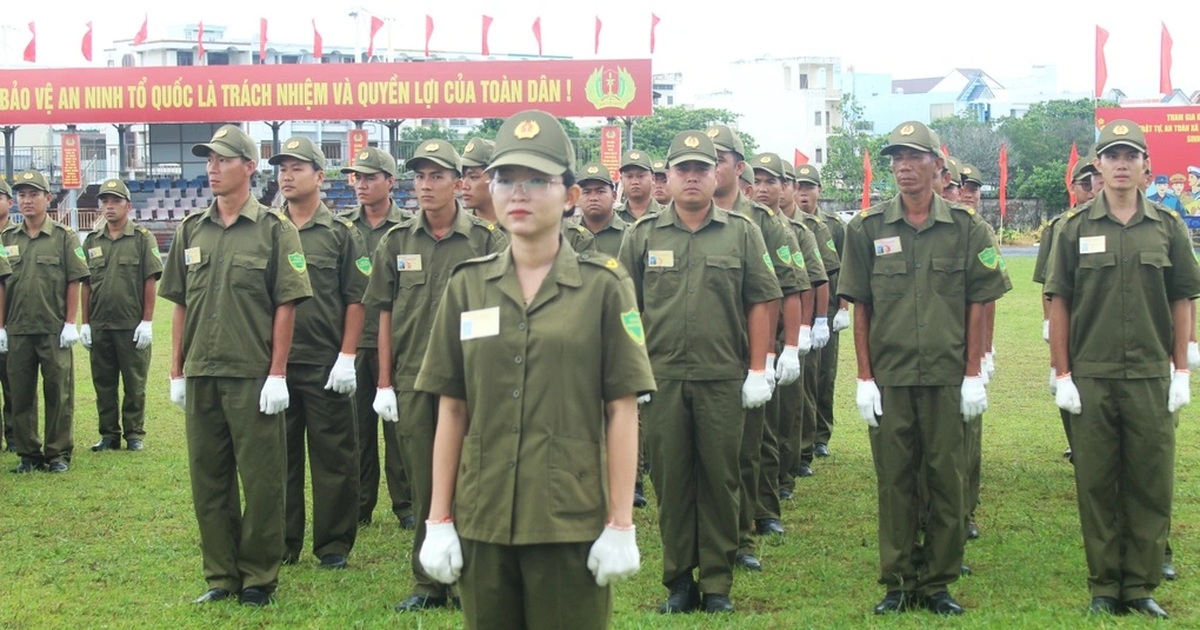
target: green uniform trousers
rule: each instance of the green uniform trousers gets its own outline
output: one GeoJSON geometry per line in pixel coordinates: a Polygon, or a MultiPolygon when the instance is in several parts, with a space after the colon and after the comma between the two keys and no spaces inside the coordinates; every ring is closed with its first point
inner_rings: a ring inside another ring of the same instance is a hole
{"type": "Polygon", "coordinates": [[[834,423],[834,399],[839,359],[839,333],[831,333],[829,341],[820,351],[820,367],[818,378],[816,403],[817,419],[817,426],[815,442],[828,444],[831,439],[834,423]]]}
{"type": "Polygon", "coordinates": [[[411,554],[411,563],[414,579],[414,594],[441,597],[448,595],[448,587],[427,575],[419,562],[419,550],[424,541],[432,491],[432,474],[433,444],[436,427],[439,396],[426,393],[414,391],[397,391],[398,422],[392,428],[398,437],[401,456],[412,495],[412,509],[416,527],[411,554]]]}
{"type": "MultiPolygon", "coordinates": [[[[379,434],[380,420],[372,408],[378,385],[378,359],[376,350],[358,348],[355,361],[357,384],[354,407],[357,415],[360,474],[358,520],[362,522],[370,522],[377,502],[380,481],[379,434]]],[[[384,422],[382,431],[384,440],[384,471],[393,514],[399,519],[411,513],[411,494],[400,454],[398,439],[390,423],[384,422]]]]}
{"type": "Polygon", "coordinates": [[[966,423],[965,430],[966,445],[965,452],[965,474],[964,479],[966,495],[965,500],[965,523],[974,522],[976,509],[979,503],[981,482],[982,438],[983,417],[981,416],[966,423]]]}
{"type": "Polygon", "coordinates": [[[780,410],[780,430],[777,440],[780,454],[779,473],[777,490],[785,490],[794,491],[796,475],[800,461],[800,430],[803,395],[804,361],[801,361],[802,373],[800,379],[789,385],[777,385],[775,397],[778,398],[780,410]]]}
{"type": "Polygon", "coordinates": [[[804,365],[801,381],[803,385],[802,391],[803,395],[802,400],[800,422],[799,463],[812,465],[814,457],[814,445],[817,440],[818,422],[817,404],[819,375],[821,368],[821,352],[814,349],[800,359],[804,365]]]}
{"type": "Polygon", "coordinates": [[[880,583],[889,590],[920,591],[928,595],[942,591],[959,576],[965,539],[963,472],[964,468],[965,426],[962,420],[960,386],[881,387],[882,411],[877,427],[868,431],[877,478],[879,522],[880,583]],[[919,574],[913,551],[918,545],[922,512],[926,517],[922,549],[924,562],[919,574]],[[921,500],[919,488],[922,484],[927,490],[927,499],[921,500]],[[918,479],[923,473],[924,484],[918,479]]]}
{"type": "Polygon", "coordinates": [[[186,382],[186,433],[194,509],[199,526],[205,578],[210,588],[224,588],[235,592],[243,588],[259,587],[274,591],[284,551],[284,517],[286,462],[286,440],[283,413],[268,416],[259,412],[259,397],[265,378],[187,377],[186,382]]]}
{"type": "Polygon", "coordinates": [[[1077,495],[1092,596],[1114,597],[1121,601],[1151,597],[1160,580],[1171,515],[1175,445],[1175,415],[1167,411],[1169,378],[1130,379],[1075,378],[1082,403],[1082,414],[1070,416],[1077,495]]]}
{"type": "Polygon", "coordinates": [[[663,585],[670,585],[680,578],[691,576],[693,569],[699,568],[699,586],[703,593],[729,595],[733,580],[732,568],[738,543],[739,499],[740,486],[738,456],[743,434],[744,411],[741,406],[741,380],[703,381],[656,380],[657,389],[650,402],[642,406],[646,443],[652,463],[651,476],[659,506],[659,524],[663,547],[663,585]]]}
{"type": "Polygon", "coordinates": [[[744,421],[738,458],[740,486],[739,498],[738,541],[737,555],[751,555],[755,552],[754,533],[754,519],[757,509],[762,460],[761,455],[765,423],[766,410],[764,406],[757,408],[744,410],[744,421]]]}
{"type": "Polygon", "coordinates": [[[144,438],[145,402],[146,382],[152,354],[151,346],[139,351],[133,339],[133,330],[106,330],[92,331],[92,346],[90,350],[90,364],[99,421],[99,433],[101,437],[119,443],[122,433],[126,440],[144,438]],[[119,391],[123,383],[124,400],[120,400],[119,391]]]}
{"type": "Polygon", "coordinates": [[[471,630],[510,629],[582,630],[607,628],[610,624],[612,609],[611,587],[598,587],[586,561],[593,543],[510,545],[493,544],[462,538],[461,542],[463,557],[462,573],[457,583],[461,596],[464,627],[471,630]]]}
{"type": "Polygon", "coordinates": [[[13,398],[12,419],[14,430],[12,440],[20,457],[39,463],[69,462],[73,451],[73,421],[74,399],[73,350],[60,348],[59,334],[11,335],[9,341],[8,365],[13,398]],[[40,440],[38,428],[38,399],[37,384],[39,367],[42,375],[45,409],[45,441],[40,440]]]}
{"type": "Polygon", "coordinates": [[[12,407],[11,388],[7,371],[8,353],[4,353],[0,355],[0,391],[3,397],[2,405],[0,405],[0,423],[3,427],[3,436],[5,443],[11,446],[15,449],[15,443],[13,442],[12,407]]]}
{"type": "Polygon", "coordinates": [[[777,385],[771,398],[765,406],[765,420],[761,444],[759,474],[753,519],[779,519],[781,512],[778,490],[780,475],[780,453],[779,442],[781,413],[780,404],[780,387],[777,385]]]}
{"type": "Polygon", "coordinates": [[[289,364],[287,382],[289,393],[289,405],[285,413],[287,449],[287,480],[285,510],[285,547],[287,555],[298,557],[303,546],[306,521],[305,496],[305,467],[306,447],[312,481],[313,542],[311,551],[319,558],[328,554],[349,555],[356,539],[359,501],[359,469],[356,419],[352,397],[324,389],[330,367],[317,365],[289,364]]]}
{"type": "Polygon", "coordinates": [[[1059,412],[1067,442],[1069,449],[1073,450],[1073,445],[1070,422],[1071,414],[1065,410],[1059,409],[1059,412]]]}

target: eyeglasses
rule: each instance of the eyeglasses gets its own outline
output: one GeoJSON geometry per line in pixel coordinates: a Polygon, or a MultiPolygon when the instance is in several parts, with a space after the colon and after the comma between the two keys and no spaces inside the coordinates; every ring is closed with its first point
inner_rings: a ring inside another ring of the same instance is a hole
{"type": "Polygon", "coordinates": [[[517,180],[503,176],[495,176],[490,184],[492,195],[512,195],[518,187],[528,196],[541,196],[546,194],[550,186],[564,183],[561,179],[535,177],[524,180],[517,180]]]}

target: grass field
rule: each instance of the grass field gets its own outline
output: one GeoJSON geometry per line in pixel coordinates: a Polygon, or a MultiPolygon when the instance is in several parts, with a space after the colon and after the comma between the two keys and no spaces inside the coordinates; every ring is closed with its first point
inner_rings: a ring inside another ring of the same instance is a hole
{"type": "MultiPolygon", "coordinates": [[[[1070,465],[1060,457],[1065,444],[1055,406],[1047,390],[1047,347],[1041,340],[1041,318],[1036,286],[1029,282],[1033,258],[1008,261],[1017,288],[998,304],[997,371],[985,420],[982,504],[977,512],[983,538],[968,544],[966,561],[975,572],[950,588],[968,612],[962,619],[942,620],[922,611],[879,619],[870,610],[884,592],[878,584],[875,483],[864,426],[853,407],[854,371],[851,334],[844,333],[833,457],[816,461],[816,476],[799,482],[795,499],[784,504],[785,538],[759,546],[765,570],[758,575],[738,571],[732,596],[739,613],[716,618],[698,614],[665,618],[654,611],[666,594],[661,584],[661,552],[654,507],[635,512],[643,571],[615,588],[614,628],[823,628],[878,627],[913,628],[935,626],[1015,628],[1137,627],[1151,622],[1140,618],[1091,619],[1081,612],[1089,597],[1070,465]]],[[[347,571],[321,571],[310,554],[298,566],[282,568],[276,605],[257,611],[231,603],[197,607],[189,602],[204,590],[197,530],[191,506],[181,412],[168,401],[169,305],[163,302],[157,316],[145,452],[92,453],[87,448],[99,437],[86,350],[76,347],[76,453],[69,474],[0,475],[0,628],[187,628],[230,627],[327,628],[359,627],[450,628],[462,625],[453,611],[401,617],[391,607],[411,591],[408,556],[411,538],[381,504],[370,527],[361,530],[347,571]]],[[[1197,437],[1200,388],[1196,388],[1197,401],[1180,415],[1172,540],[1181,579],[1158,589],[1157,597],[1179,627],[1200,627],[1200,497],[1197,437]]],[[[6,470],[18,463],[15,454],[4,454],[0,460],[6,470]]]]}

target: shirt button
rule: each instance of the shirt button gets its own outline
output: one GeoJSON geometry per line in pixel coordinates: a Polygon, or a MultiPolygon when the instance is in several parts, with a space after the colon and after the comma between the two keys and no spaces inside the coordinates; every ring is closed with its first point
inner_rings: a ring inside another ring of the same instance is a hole
{"type": "Polygon", "coordinates": [[[526,322],[520,322],[518,325],[518,329],[522,331],[526,330],[527,326],[526,322]]]}
{"type": "Polygon", "coordinates": [[[923,298],[923,294],[919,292],[917,294],[916,292],[916,297],[919,299],[923,298]]]}
{"type": "Polygon", "coordinates": [[[217,313],[213,313],[210,317],[210,319],[216,320],[218,317],[217,313]]]}
{"type": "Polygon", "coordinates": [[[224,261],[225,260],[223,256],[218,259],[219,264],[220,263],[223,263],[224,261]]]}
{"type": "Polygon", "coordinates": [[[515,463],[514,461],[510,461],[507,463],[507,467],[510,469],[515,468],[515,463]]]}
{"type": "Polygon", "coordinates": [[[514,433],[518,433],[519,431],[518,427],[515,425],[514,424],[511,428],[511,432],[514,433]]]}
{"type": "Polygon", "coordinates": [[[920,262],[916,262],[918,263],[915,263],[915,268],[920,269],[922,265],[920,262]]]}
{"type": "Polygon", "coordinates": [[[1122,262],[1128,262],[1129,260],[1129,258],[1127,257],[1123,257],[1122,260],[1122,262]]]}
{"type": "Polygon", "coordinates": [[[514,399],[519,398],[520,394],[520,389],[518,388],[519,389],[514,389],[512,392],[512,396],[514,399]]]}
{"type": "Polygon", "coordinates": [[[514,357],[514,363],[518,364],[518,365],[523,363],[523,357],[519,355],[518,355],[514,357]]]}

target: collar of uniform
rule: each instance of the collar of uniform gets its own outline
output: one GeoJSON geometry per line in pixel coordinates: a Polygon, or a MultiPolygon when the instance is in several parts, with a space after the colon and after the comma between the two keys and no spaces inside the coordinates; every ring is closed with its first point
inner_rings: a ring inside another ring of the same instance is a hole
{"type": "MultiPolygon", "coordinates": [[[[136,233],[136,226],[132,220],[127,219],[125,224],[117,238],[132,236],[136,233]]],[[[114,240],[118,240],[112,238],[110,232],[108,231],[106,222],[98,232],[100,236],[114,240]]]]}
{"type": "MultiPolygon", "coordinates": [[[[930,214],[936,222],[953,223],[950,206],[940,196],[935,194],[932,198],[930,206],[930,214]]],[[[904,219],[905,215],[901,197],[902,196],[898,195],[887,202],[888,204],[884,211],[884,223],[893,223],[904,219]]]]}
{"type": "MultiPolygon", "coordinates": [[[[675,202],[673,200],[664,210],[655,217],[655,227],[665,227],[674,226],[690,232],[692,230],[683,223],[679,216],[675,206],[675,202]]],[[[707,226],[710,222],[717,222],[723,224],[727,222],[727,217],[721,213],[717,212],[718,206],[710,202],[708,214],[704,221],[697,230],[702,229],[707,226]]]]}
{"type": "Polygon", "coordinates": [[[321,201],[311,220],[302,227],[294,221],[291,216],[289,207],[285,204],[283,211],[290,221],[295,224],[298,230],[303,230],[315,225],[320,225],[327,228],[332,227],[334,216],[331,210],[321,201]]]}
{"type": "MultiPolygon", "coordinates": [[[[560,234],[559,243],[559,250],[549,273],[546,279],[565,286],[580,287],[582,283],[575,251],[560,234]]],[[[492,281],[509,275],[516,284],[516,276],[512,271],[513,267],[511,249],[496,257],[484,277],[492,281]]],[[[577,256],[584,260],[593,255],[589,253],[582,253],[577,256]]]]}
{"type": "MultiPolygon", "coordinates": [[[[390,200],[390,204],[386,220],[386,222],[395,224],[403,221],[404,217],[394,200],[390,200]]],[[[346,218],[353,222],[358,220],[366,214],[364,205],[360,204],[345,214],[346,218]]]]}
{"type": "Polygon", "coordinates": [[[740,213],[749,218],[752,218],[752,212],[755,206],[754,202],[747,197],[741,190],[738,190],[737,197],[729,210],[740,213]]]}
{"type": "MultiPolygon", "coordinates": [[[[1151,220],[1161,221],[1160,210],[1140,191],[1137,193],[1139,210],[1127,224],[1132,223],[1134,218],[1140,214],[1151,220]]],[[[1095,197],[1088,214],[1088,218],[1092,220],[1097,220],[1105,217],[1109,215],[1110,209],[1107,203],[1105,192],[1107,192],[1102,190],[1100,194],[1095,197]]]]}
{"type": "MultiPolygon", "coordinates": [[[[239,217],[243,217],[253,222],[257,222],[262,216],[265,211],[252,194],[247,197],[247,199],[239,211],[239,217]]],[[[214,199],[206,212],[208,219],[219,225],[225,226],[221,220],[217,200],[214,199]]]]}
{"type": "MultiPolygon", "coordinates": [[[[469,238],[471,229],[474,225],[470,219],[464,207],[456,199],[455,204],[455,216],[451,224],[451,231],[459,233],[469,238]]],[[[430,228],[424,211],[418,210],[415,217],[415,221],[412,225],[416,228],[421,229],[433,237],[433,232],[430,228]]]]}
{"type": "MultiPolygon", "coordinates": [[[[63,228],[47,214],[39,231],[39,236],[44,235],[49,235],[54,231],[56,227],[60,229],[63,228]]],[[[13,225],[10,229],[15,228],[27,236],[29,235],[28,231],[26,228],[26,222],[22,221],[21,223],[13,225]]]]}
{"type": "MultiPolygon", "coordinates": [[[[613,229],[620,231],[624,231],[628,224],[621,219],[614,208],[614,209],[609,222],[599,231],[603,231],[613,229]]],[[[587,227],[582,217],[580,217],[579,222],[580,225],[587,227]]]]}

